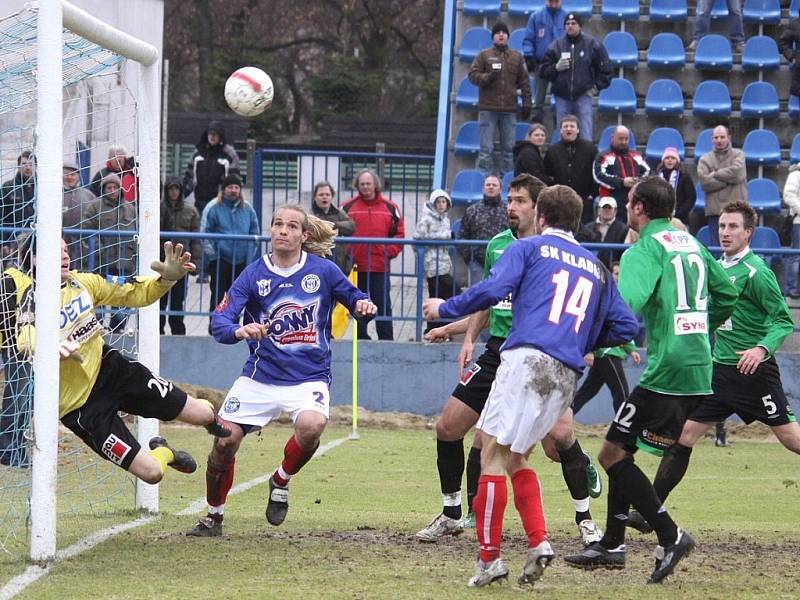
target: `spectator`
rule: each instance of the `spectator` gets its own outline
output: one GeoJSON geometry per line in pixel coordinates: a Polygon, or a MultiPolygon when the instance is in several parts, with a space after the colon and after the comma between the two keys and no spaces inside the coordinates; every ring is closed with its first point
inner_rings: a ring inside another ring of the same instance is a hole
{"type": "MultiPolygon", "coordinates": [[[[800,250],[800,163],[790,166],[789,174],[786,180],[783,192],[783,199],[793,217],[791,239],[791,248],[800,250]]],[[[795,254],[787,257],[785,264],[785,295],[795,299],[800,298],[800,287],[798,283],[798,267],[800,267],[800,255],[795,254]]]]}
{"type": "Polygon", "coordinates": [[[577,117],[573,115],[565,115],[560,123],[560,141],[550,146],[544,160],[545,171],[551,184],[566,185],[574,190],[583,199],[584,207],[582,218],[582,224],[590,222],[594,219],[594,199],[597,194],[597,186],[593,177],[593,163],[598,151],[595,144],[589,140],[579,137],[580,130],[577,117]]]}
{"type": "Polygon", "coordinates": [[[539,67],[550,44],[565,35],[564,23],[567,13],[561,8],[562,0],[546,0],[545,5],[533,12],[529,18],[523,42],[523,52],[529,73],[535,77],[534,88],[535,95],[533,102],[531,120],[535,123],[544,123],[544,109],[546,95],[550,82],[541,76],[539,67]]]}
{"type": "Polygon", "coordinates": [[[697,168],[698,178],[705,195],[705,213],[709,230],[711,246],[719,246],[719,235],[718,230],[719,216],[725,206],[737,200],[748,201],[746,167],[744,153],[740,150],[733,148],[727,127],[719,124],[712,132],[713,149],[701,157],[697,168]]]}
{"type": "MultiPolygon", "coordinates": [[[[4,182],[0,188],[0,222],[1,226],[23,228],[31,225],[34,213],[34,204],[36,188],[35,183],[35,157],[31,151],[25,150],[17,158],[17,172],[13,178],[4,182]]],[[[4,258],[12,252],[12,245],[13,234],[0,234],[0,240],[2,240],[2,257],[4,258]]]]}
{"type": "MultiPolygon", "coordinates": [[[[136,202],[125,202],[120,185],[120,179],[116,173],[110,172],[101,179],[101,194],[98,200],[91,204],[86,212],[86,228],[103,231],[136,232],[137,227],[136,202]]],[[[112,236],[97,236],[97,269],[101,275],[120,281],[135,274],[137,269],[136,243],[132,234],[112,236]]],[[[127,318],[127,312],[123,309],[112,311],[110,328],[114,333],[123,329],[127,318]]]]}
{"type": "MultiPolygon", "coordinates": [[[[352,236],[355,229],[355,224],[345,211],[332,204],[335,193],[333,186],[326,181],[316,183],[314,187],[312,206],[312,214],[332,224],[337,237],[343,237],[352,236]]],[[[335,245],[333,259],[345,275],[349,275],[352,267],[346,245],[340,243],[335,245]]]]}
{"type": "Polygon", "coordinates": [[[479,88],[480,147],[476,167],[484,174],[503,174],[513,171],[513,157],[512,153],[515,136],[517,106],[517,89],[522,92],[522,120],[530,118],[531,102],[530,80],[521,53],[508,48],[509,29],[503,21],[497,21],[492,30],[493,46],[480,52],[473,61],[468,74],[469,80],[479,88]],[[494,141],[498,131],[501,145],[501,162],[499,169],[494,162],[494,141]]]}
{"type": "Polygon", "coordinates": [[[125,202],[134,202],[138,197],[138,181],[136,173],[136,164],[133,156],[129,155],[127,150],[124,146],[118,145],[111,145],[108,151],[108,158],[105,166],[98,171],[94,176],[91,183],[91,188],[92,192],[96,197],[100,197],[102,193],[102,182],[106,175],[113,174],[119,178],[122,197],[125,202]]]}
{"type": "Polygon", "coordinates": [[[695,184],[689,172],[682,169],[678,150],[673,147],[666,147],[663,153],[661,162],[656,169],[656,174],[669,182],[675,191],[676,197],[676,206],[674,216],[687,226],[689,222],[689,215],[694,207],[696,200],[696,191],[695,184]]]}
{"type": "Polygon", "coordinates": [[[227,143],[224,128],[220,121],[211,121],[196,145],[196,149],[191,158],[183,180],[183,187],[186,194],[194,193],[194,205],[200,215],[208,203],[213,199],[218,197],[220,186],[231,171],[239,172],[239,159],[232,145],[227,143]]]}
{"type": "Polygon", "coordinates": [[[544,161],[544,149],[547,137],[547,133],[545,127],[538,123],[534,123],[529,128],[525,139],[516,142],[513,149],[514,161],[514,175],[516,176],[522,173],[530,174],[547,184],[550,178],[545,174],[544,161]]]}
{"type": "MultiPolygon", "coordinates": [[[[592,224],[585,225],[575,237],[581,242],[616,244],[621,244],[625,243],[629,228],[626,223],[618,219],[618,206],[616,200],[610,196],[600,197],[596,220],[592,224]]],[[[611,270],[612,264],[620,260],[623,250],[601,250],[595,252],[605,266],[611,270]]]]}
{"type": "MultiPolygon", "coordinates": [[[[790,95],[800,96],[800,71],[797,67],[797,60],[800,53],[800,18],[791,18],[790,14],[790,19],[787,25],[783,26],[778,42],[779,51],[781,52],[788,62],[792,71],[792,78],[790,88],[790,95]]],[[[800,6],[798,9],[798,16],[800,16],[800,6]]]]}
{"type": "MultiPolygon", "coordinates": [[[[485,178],[483,188],[483,197],[481,202],[468,207],[462,219],[458,237],[464,240],[473,240],[488,241],[501,231],[508,227],[507,208],[501,197],[501,180],[492,174],[485,178]]],[[[475,246],[459,245],[458,250],[468,267],[469,275],[468,285],[471,285],[483,279],[486,245],[475,246]]]]}
{"type": "MultiPolygon", "coordinates": [[[[209,207],[205,219],[204,233],[259,236],[260,230],[257,215],[251,205],[244,200],[242,193],[242,181],[238,175],[231,173],[222,180],[223,189],[219,191],[216,201],[209,207]]],[[[212,313],[227,290],[255,256],[259,245],[254,241],[217,239],[209,241],[210,259],[208,264],[211,291],[209,309],[212,313]]]]}
{"type": "Polygon", "coordinates": [[[613,70],[606,50],[602,43],[581,31],[581,19],[578,14],[568,13],[564,19],[565,35],[552,43],[545,53],[539,72],[542,77],[552,82],[552,93],[556,99],[556,119],[560,124],[565,115],[572,114],[577,115],[580,125],[580,134],[585,140],[593,141],[593,124],[592,93],[593,87],[599,91],[608,87],[613,76],[613,70]]]}
{"type": "MultiPolygon", "coordinates": [[[[441,189],[436,189],[430,195],[429,201],[425,204],[419,221],[415,227],[414,240],[450,240],[452,236],[451,225],[448,213],[453,203],[448,193],[441,189]]],[[[452,264],[448,248],[442,245],[426,247],[424,253],[424,270],[427,281],[429,297],[447,299],[460,292],[455,290],[455,284],[451,274],[452,264]]],[[[442,322],[429,322],[425,332],[445,324],[442,322]]]]}
{"type": "MultiPolygon", "coordinates": [[[[184,194],[180,180],[176,177],[166,177],[160,211],[160,228],[162,232],[199,232],[200,226],[200,218],[196,208],[189,204],[184,202],[184,194]]],[[[172,335],[185,335],[186,331],[183,314],[179,314],[185,310],[184,306],[187,284],[187,277],[181,277],[166,295],[162,296],[160,300],[160,308],[162,312],[169,309],[169,327],[172,335]]],[[[200,240],[196,238],[191,239],[176,237],[170,239],[174,245],[181,243],[186,251],[189,251],[195,260],[199,260],[202,255],[200,240]]],[[[160,314],[160,334],[164,334],[167,319],[166,315],[160,314]]],[[[161,260],[164,259],[163,250],[161,260]]]]}
{"type": "MultiPolygon", "coordinates": [[[[741,8],[742,0],[726,0],[729,14],[728,19],[730,30],[730,39],[732,46],[733,52],[741,52],[744,48],[745,35],[744,34],[742,14],[741,8]]],[[[697,4],[695,30],[693,39],[688,48],[691,51],[695,51],[700,39],[709,33],[711,17],[711,12],[716,0],[698,0],[697,4]]]]}
{"type": "MultiPolygon", "coordinates": [[[[355,224],[354,237],[398,238],[405,239],[404,222],[397,205],[389,199],[383,196],[381,182],[377,175],[369,169],[362,169],[357,174],[353,183],[359,193],[346,202],[342,207],[355,224]]],[[[358,270],[358,287],[369,295],[378,308],[378,318],[375,323],[378,340],[393,340],[393,333],[391,297],[390,261],[401,253],[402,246],[398,244],[353,244],[349,252],[358,270]]],[[[358,321],[357,333],[359,339],[370,339],[365,322],[358,321]]]]}
{"type": "MultiPolygon", "coordinates": [[[[97,214],[96,208],[90,209],[99,201],[89,189],[81,186],[79,167],[75,163],[65,162],[62,168],[63,198],[62,205],[62,228],[67,229],[87,229],[90,210],[97,214]]],[[[88,271],[89,244],[89,236],[74,235],[64,235],[64,239],[68,246],[68,250],[71,260],[71,270],[88,271]]]]}
{"type": "Polygon", "coordinates": [[[594,180],[599,184],[599,198],[610,197],[615,198],[618,209],[617,218],[627,224],[627,216],[626,205],[629,191],[638,180],[649,175],[650,167],[642,156],[635,150],[629,149],[629,130],[625,126],[617,125],[612,136],[610,149],[605,153],[598,156],[593,165],[594,180]]]}

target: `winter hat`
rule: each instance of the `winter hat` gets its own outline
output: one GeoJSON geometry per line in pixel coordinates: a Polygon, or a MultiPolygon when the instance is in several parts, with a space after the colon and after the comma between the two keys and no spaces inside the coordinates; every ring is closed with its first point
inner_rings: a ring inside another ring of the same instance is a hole
{"type": "Polygon", "coordinates": [[[510,35],[509,30],[507,24],[503,21],[497,21],[494,25],[491,32],[492,38],[498,32],[502,31],[506,33],[506,35],[510,35]]]}
{"type": "Polygon", "coordinates": [[[566,15],[566,16],[564,20],[565,25],[567,21],[572,20],[578,23],[579,26],[582,26],[582,21],[580,15],[576,13],[571,12],[566,15]]]}
{"type": "Polygon", "coordinates": [[[121,181],[118,175],[112,172],[107,174],[102,178],[101,183],[101,190],[105,193],[105,186],[109,183],[115,183],[119,189],[121,186],[121,181]]]}
{"type": "Polygon", "coordinates": [[[223,179],[222,184],[223,189],[229,185],[236,185],[242,188],[242,179],[238,174],[231,172],[223,179]]]}
{"type": "Polygon", "coordinates": [[[666,147],[662,155],[662,161],[669,156],[673,157],[680,162],[680,156],[678,150],[674,147],[666,147]]]}

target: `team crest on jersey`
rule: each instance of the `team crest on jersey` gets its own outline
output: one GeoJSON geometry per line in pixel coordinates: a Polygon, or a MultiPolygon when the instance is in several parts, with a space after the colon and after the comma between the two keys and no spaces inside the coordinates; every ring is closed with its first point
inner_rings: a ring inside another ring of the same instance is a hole
{"type": "Polygon", "coordinates": [[[689,233],[679,231],[662,231],[653,235],[653,238],[661,244],[667,251],[678,252],[694,252],[700,250],[696,241],[689,233]]]}
{"type": "Polygon", "coordinates": [[[237,411],[240,407],[240,401],[235,397],[231,397],[225,400],[223,411],[227,413],[233,413],[237,411]]]}
{"type": "Polygon", "coordinates": [[[319,290],[320,286],[320,280],[318,276],[314,274],[310,274],[303,277],[301,283],[301,287],[305,292],[310,293],[314,293],[319,290]]]}
{"type": "Polygon", "coordinates": [[[257,281],[258,292],[259,296],[263,297],[269,295],[271,288],[271,279],[262,279],[257,281]]]}
{"type": "Polygon", "coordinates": [[[315,344],[317,340],[317,332],[315,319],[318,307],[318,302],[302,305],[295,301],[288,301],[280,304],[264,319],[266,315],[262,315],[262,322],[267,326],[267,334],[276,345],[301,344],[315,344]]]}
{"type": "Polygon", "coordinates": [[[115,434],[110,434],[103,444],[102,451],[108,458],[112,462],[120,466],[131,449],[131,446],[121,440],[115,434]]]}
{"type": "Polygon", "coordinates": [[[674,331],[675,335],[704,334],[708,334],[707,313],[703,312],[690,312],[686,313],[674,314],[674,331]]]}

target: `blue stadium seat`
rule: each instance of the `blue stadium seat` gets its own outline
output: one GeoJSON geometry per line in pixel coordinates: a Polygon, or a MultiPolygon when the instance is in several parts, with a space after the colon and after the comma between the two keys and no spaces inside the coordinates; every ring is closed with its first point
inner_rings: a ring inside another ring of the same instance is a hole
{"type": "Polygon", "coordinates": [[[702,244],[707,247],[710,246],[710,233],[709,226],[705,225],[699,229],[696,235],[696,239],[702,244]]]}
{"type": "Polygon", "coordinates": [[[696,201],[692,211],[699,214],[704,214],[705,208],[705,193],[698,182],[695,187],[696,187],[696,201]]]}
{"type": "Polygon", "coordinates": [[[517,122],[515,129],[515,142],[523,139],[526,137],[530,124],[527,122],[517,122]]]}
{"type": "Polygon", "coordinates": [[[508,191],[509,189],[509,185],[514,176],[513,170],[512,172],[507,172],[503,177],[501,181],[501,198],[507,198],[508,191]]]}
{"type": "Polygon", "coordinates": [[[456,94],[456,107],[462,109],[471,109],[478,107],[479,93],[478,87],[471,83],[467,77],[464,77],[459,84],[456,94]]]}
{"type": "Polygon", "coordinates": [[[770,179],[760,178],[751,180],[747,183],[748,197],[748,201],[755,210],[760,213],[768,213],[775,214],[781,212],[781,199],[778,187],[776,183],[770,179]]]}
{"type": "Polygon", "coordinates": [[[733,60],[731,46],[729,40],[721,35],[714,34],[710,34],[700,38],[695,54],[695,68],[703,70],[723,70],[728,71],[732,68],[733,60]]]}
{"type": "Polygon", "coordinates": [[[780,57],[776,41],[772,38],[767,36],[753,36],[746,41],[745,47],[742,56],[742,68],[745,70],[777,70],[780,66],[780,57]]]}
{"type": "Polygon", "coordinates": [[[683,114],[684,106],[684,99],[680,86],[675,80],[667,79],[659,79],[652,82],[648,88],[645,100],[645,112],[650,115],[674,115],[679,116],[683,114]]]}
{"type": "Polygon", "coordinates": [[[463,0],[463,6],[462,10],[464,15],[481,16],[496,16],[500,14],[500,0],[463,0]]]}
{"type": "Polygon", "coordinates": [[[527,18],[529,17],[531,13],[543,7],[545,3],[544,0],[508,0],[508,14],[513,17],[518,16],[523,16],[527,18]]]}
{"type": "Polygon", "coordinates": [[[685,156],[685,145],[680,132],[673,128],[664,127],[654,129],[650,134],[646,145],[645,156],[648,161],[659,162],[663,154],[664,149],[668,147],[673,147],[677,149],[682,161],[685,156]]]}
{"type": "Polygon", "coordinates": [[[774,86],[770,83],[761,81],[762,82],[752,82],[745,87],[741,100],[741,113],[742,117],[758,118],[767,117],[777,117],[779,114],[779,101],[777,92],[774,86]]]}
{"type": "MultiPolygon", "coordinates": [[[[616,129],[616,124],[605,128],[601,133],[598,143],[598,152],[605,152],[610,149],[612,136],[615,129],[616,129]]],[[[629,129],[629,148],[636,148],[636,143],[635,136],[633,130],[629,129]]]]}
{"type": "MultiPolygon", "coordinates": [[[[750,243],[751,248],[763,249],[781,248],[780,238],[777,231],[773,227],[757,226],[754,230],[750,243]]],[[[768,257],[762,255],[763,259],[769,262],[768,257]]]]}
{"type": "Polygon", "coordinates": [[[712,20],[717,20],[726,19],[729,15],[729,13],[726,0],[715,0],[715,1],[710,14],[712,20]]]}
{"type": "MultiPolygon", "coordinates": [[[[752,23],[775,24],[779,23],[781,19],[781,9],[779,0],[745,0],[742,9],[742,15],[744,23],[752,23]]],[[[794,13],[794,17],[798,13],[794,13]]]]}
{"type": "Polygon", "coordinates": [[[601,11],[601,16],[603,20],[610,21],[625,21],[638,20],[640,12],[639,4],[639,0],[602,0],[601,11]]]}
{"type": "Polygon", "coordinates": [[[713,129],[709,128],[702,131],[698,136],[695,143],[694,160],[697,163],[701,157],[711,151],[713,146],[712,137],[713,133],[713,129]]]}
{"type": "Polygon", "coordinates": [[[730,93],[726,84],[720,81],[712,80],[701,81],[694,92],[693,103],[693,115],[702,115],[729,116],[732,110],[732,103],[730,93]]]}
{"type": "Polygon", "coordinates": [[[464,32],[459,49],[459,60],[462,62],[467,62],[471,63],[480,51],[492,46],[492,37],[489,29],[482,27],[473,27],[464,32]]]}
{"type": "Polygon", "coordinates": [[[526,28],[519,28],[511,32],[508,43],[509,48],[513,49],[520,53],[523,53],[523,42],[526,32],[526,28]]]}
{"type": "Polygon", "coordinates": [[[455,204],[467,205],[479,201],[483,198],[483,186],[484,176],[480,171],[472,169],[466,169],[457,173],[453,181],[451,192],[452,199],[455,204]]]}
{"type": "Polygon", "coordinates": [[[764,166],[778,166],[781,161],[781,154],[780,143],[775,133],[769,130],[763,129],[756,129],[748,132],[744,140],[742,147],[747,165],[764,166]]]}
{"type": "Polygon", "coordinates": [[[666,21],[670,22],[677,21],[685,21],[688,19],[687,0],[651,0],[649,12],[649,17],[651,21],[666,21]]]}
{"type": "Polygon", "coordinates": [[[591,17],[593,6],[592,0],[563,0],[562,7],[566,13],[572,12],[578,14],[582,17],[591,17]]]}
{"type": "Polygon", "coordinates": [[[798,10],[800,10],[800,0],[791,0],[789,9],[789,13],[790,17],[798,14],[798,10]]]}
{"type": "Polygon", "coordinates": [[[682,39],[673,33],[659,33],[652,38],[647,53],[647,63],[650,68],[684,68],[686,60],[684,46],[682,39]]]}
{"type": "Polygon", "coordinates": [[[480,124],[476,121],[469,121],[462,124],[457,133],[454,145],[454,154],[459,155],[474,156],[478,153],[480,145],[480,124]]]}
{"type": "Polygon", "coordinates": [[[626,114],[632,114],[636,112],[636,95],[632,84],[629,80],[620,78],[612,79],[609,87],[601,91],[598,98],[598,112],[614,112],[626,114]]]}
{"type": "Polygon", "coordinates": [[[795,119],[800,117],[800,97],[794,95],[790,95],[788,102],[788,113],[790,117],[795,119]]]}
{"type": "Polygon", "coordinates": [[[792,144],[790,150],[790,162],[792,165],[800,162],[800,133],[794,136],[792,144]]]}
{"type": "Polygon", "coordinates": [[[630,32],[612,31],[606,35],[603,42],[612,64],[617,67],[629,67],[636,68],[638,65],[638,50],[636,40],[630,32]]]}

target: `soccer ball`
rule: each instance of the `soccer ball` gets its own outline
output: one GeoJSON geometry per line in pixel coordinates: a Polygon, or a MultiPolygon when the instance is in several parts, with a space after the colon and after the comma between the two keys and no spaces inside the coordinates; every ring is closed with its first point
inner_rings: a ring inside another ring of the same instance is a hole
{"type": "Polygon", "coordinates": [[[233,111],[242,116],[249,117],[257,116],[270,107],[274,96],[274,90],[271,78],[263,71],[257,67],[247,66],[239,69],[232,73],[226,81],[224,93],[226,102],[233,111]]]}

